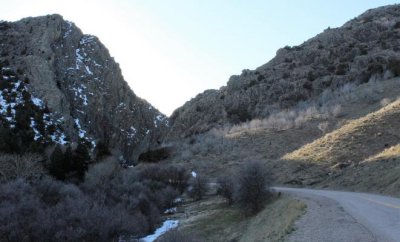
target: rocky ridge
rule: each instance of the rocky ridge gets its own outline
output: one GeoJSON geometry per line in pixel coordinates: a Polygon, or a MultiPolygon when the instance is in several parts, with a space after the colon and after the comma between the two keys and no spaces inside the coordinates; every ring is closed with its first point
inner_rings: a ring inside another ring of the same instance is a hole
{"type": "Polygon", "coordinates": [[[134,160],[141,152],[150,148],[157,143],[168,125],[168,118],[147,102],[135,95],[123,78],[119,66],[110,55],[105,46],[94,36],[84,34],[72,22],[66,21],[59,15],[49,15],[44,17],[25,18],[16,22],[0,22],[0,61],[2,65],[2,82],[11,84],[0,91],[1,108],[0,113],[3,118],[2,125],[14,129],[12,118],[13,109],[18,106],[15,99],[5,98],[7,93],[21,101],[22,92],[27,93],[32,97],[29,103],[36,102],[38,109],[42,108],[47,110],[46,119],[57,120],[56,136],[35,130],[35,125],[31,123],[31,127],[38,140],[40,135],[50,142],[63,144],[76,142],[81,139],[86,140],[94,148],[99,141],[104,142],[111,150],[129,160],[134,160]]]}
{"type": "Polygon", "coordinates": [[[269,62],[259,67],[255,70],[243,70],[242,74],[231,76],[226,86],[222,87],[218,90],[208,90],[200,94],[175,111],[170,118],[171,128],[167,140],[178,139],[207,131],[215,127],[220,127],[227,124],[236,124],[257,118],[261,119],[281,110],[291,108],[303,102],[312,100],[322,95],[326,89],[334,90],[340,88],[349,83],[357,85],[373,80],[384,80],[400,74],[400,5],[391,5],[369,10],[338,28],[328,28],[322,33],[298,46],[291,47],[287,46],[278,50],[276,56],[269,62]]]}

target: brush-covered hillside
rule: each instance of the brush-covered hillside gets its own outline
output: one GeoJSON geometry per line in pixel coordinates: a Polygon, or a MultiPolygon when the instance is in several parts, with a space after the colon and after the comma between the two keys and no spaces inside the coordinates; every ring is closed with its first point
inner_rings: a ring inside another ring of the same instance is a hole
{"type": "Polygon", "coordinates": [[[327,90],[338,90],[347,84],[358,85],[374,79],[380,80],[387,79],[400,74],[399,66],[400,62],[399,48],[400,26],[400,5],[391,5],[370,10],[349,21],[339,28],[328,28],[322,33],[306,41],[298,46],[287,46],[278,50],[276,56],[267,63],[254,70],[245,70],[239,75],[235,75],[230,78],[226,85],[218,90],[208,90],[200,94],[175,111],[171,117],[171,127],[169,139],[184,137],[205,132],[214,128],[223,126],[228,124],[232,125],[256,119],[264,119],[282,110],[292,108],[300,103],[316,98],[327,90]]]}
{"type": "Polygon", "coordinates": [[[281,48],[271,61],[253,71],[246,70],[239,76],[232,76],[226,87],[202,93],[175,111],[171,118],[170,134],[166,139],[167,143],[176,147],[175,156],[170,158],[169,162],[178,163],[184,162],[191,168],[213,177],[239,165],[246,160],[263,160],[274,178],[276,184],[326,187],[331,186],[342,189],[370,191],[399,195],[399,180],[397,176],[399,167],[399,157],[398,146],[400,142],[399,121],[399,94],[400,42],[400,5],[392,5],[369,10],[336,29],[329,29],[298,46],[281,48]]]}

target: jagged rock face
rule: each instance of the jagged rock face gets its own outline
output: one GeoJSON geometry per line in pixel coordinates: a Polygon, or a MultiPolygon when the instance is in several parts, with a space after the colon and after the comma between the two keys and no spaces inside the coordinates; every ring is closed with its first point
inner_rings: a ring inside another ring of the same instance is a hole
{"type": "Polygon", "coordinates": [[[183,106],[175,111],[170,118],[171,128],[166,139],[174,139],[188,136],[206,131],[214,127],[229,123],[237,123],[256,118],[263,118],[268,117],[270,113],[280,109],[289,108],[302,101],[311,99],[319,95],[328,88],[335,89],[351,82],[358,84],[374,79],[379,80],[400,74],[400,5],[393,5],[370,10],[348,22],[339,28],[333,29],[328,28],[324,32],[296,47],[286,47],[278,50],[276,56],[269,62],[253,71],[244,70],[241,75],[232,76],[226,85],[218,90],[208,90],[189,101],[183,106]]]}
{"type": "Polygon", "coordinates": [[[51,15],[43,17],[26,18],[16,22],[0,22],[0,61],[8,63],[10,68],[22,73],[29,81],[27,88],[32,95],[43,102],[47,106],[55,120],[59,120],[64,134],[69,142],[74,142],[81,138],[95,145],[97,141],[102,140],[112,149],[118,150],[128,159],[135,159],[138,154],[156,144],[168,125],[168,119],[157,110],[144,100],[136,96],[124,80],[119,66],[112,58],[107,50],[96,37],[83,34],[73,23],[66,21],[59,15],[51,15]]]}

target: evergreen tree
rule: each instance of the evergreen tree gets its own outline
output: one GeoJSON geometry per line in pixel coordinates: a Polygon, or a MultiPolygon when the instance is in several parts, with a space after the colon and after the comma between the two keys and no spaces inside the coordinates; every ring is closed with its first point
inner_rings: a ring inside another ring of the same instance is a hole
{"type": "Polygon", "coordinates": [[[69,171],[70,168],[68,162],[65,158],[64,153],[63,153],[60,145],[57,145],[53,151],[50,157],[50,162],[49,171],[51,175],[58,179],[63,180],[65,179],[66,175],[69,171]]]}
{"type": "Polygon", "coordinates": [[[99,160],[112,154],[111,153],[108,147],[104,141],[99,141],[96,146],[95,151],[96,156],[96,160],[99,160]]]}
{"type": "Polygon", "coordinates": [[[74,172],[75,170],[77,175],[80,180],[82,180],[84,176],[84,175],[88,168],[88,164],[90,160],[90,157],[88,147],[85,141],[80,141],[75,151],[73,152],[72,157],[72,167],[74,172]]]}

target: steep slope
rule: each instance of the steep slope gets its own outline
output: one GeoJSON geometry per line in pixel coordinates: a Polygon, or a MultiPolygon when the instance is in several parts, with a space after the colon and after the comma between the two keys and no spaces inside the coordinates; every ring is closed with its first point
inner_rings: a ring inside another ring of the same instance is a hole
{"type": "Polygon", "coordinates": [[[279,162],[285,164],[302,164],[303,169],[299,170],[296,174],[288,172],[287,181],[297,181],[306,180],[305,177],[311,177],[314,184],[320,187],[330,186],[339,189],[344,189],[362,191],[375,192],[398,196],[400,189],[400,179],[398,175],[400,167],[400,150],[399,146],[400,142],[399,124],[400,114],[400,100],[397,100],[375,112],[373,112],[361,118],[349,121],[340,128],[328,134],[305,145],[299,149],[284,155],[279,162]]]}
{"type": "Polygon", "coordinates": [[[350,121],[342,127],[306,145],[295,151],[285,155],[283,159],[302,161],[315,162],[330,165],[335,165],[340,164],[347,165],[356,164],[366,160],[375,160],[389,155],[389,151],[382,152],[387,148],[396,145],[400,142],[400,134],[398,131],[400,128],[400,124],[398,121],[400,118],[400,101],[395,101],[389,105],[375,112],[369,114],[364,117],[350,121]]]}
{"type": "MultiPolygon", "coordinates": [[[[135,159],[140,152],[147,149],[152,145],[156,144],[168,124],[167,118],[148,103],[135,95],[124,80],[119,66],[110,55],[108,51],[95,36],[85,35],[72,23],[64,20],[60,15],[49,15],[44,17],[26,18],[16,22],[0,22],[0,60],[6,68],[18,74],[20,80],[15,81],[28,80],[25,84],[27,93],[39,100],[43,106],[48,108],[49,116],[57,120],[65,140],[53,139],[54,143],[73,142],[83,139],[92,144],[92,149],[100,140],[127,159],[135,159]]],[[[3,109],[2,114],[6,115],[3,109]]]]}
{"type": "Polygon", "coordinates": [[[313,99],[327,89],[335,90],[350,82],[356,85],[373,80],[380,80],[389,78],[400,74],[400,55],[399,48],[400,26],[400,5],[393,5],[370,10],[343,25],[342,27],[333,29],[329,28],[322,33],[298,46],[292,47],[287,46],[277,51],[276,57],[266,64],[252,71],[244,70],[241,75],[232,76],[225,87],[215,90],[208,90],[189,101],[182,107],[176,110],[171,117],[171,130],[168,136],[169,140],[204,132],[212,128],[228,124],[234,124],[257,118],[265,118],[275,112],[292,107],[303,101],[313,99]]]}

